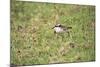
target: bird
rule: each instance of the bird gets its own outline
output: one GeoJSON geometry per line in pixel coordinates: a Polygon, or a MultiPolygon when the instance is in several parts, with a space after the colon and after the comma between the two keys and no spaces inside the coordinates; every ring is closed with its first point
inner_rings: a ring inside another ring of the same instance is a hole
{"type": "Polygon", "coordinates": [[[61,24],[57,24],[51,29],[54,29],[54,33],[62,33],[66,32],[69,33],[69,31],[68,30],[73,28],[71,27],[65,27],[65,26],[61,24]]]}

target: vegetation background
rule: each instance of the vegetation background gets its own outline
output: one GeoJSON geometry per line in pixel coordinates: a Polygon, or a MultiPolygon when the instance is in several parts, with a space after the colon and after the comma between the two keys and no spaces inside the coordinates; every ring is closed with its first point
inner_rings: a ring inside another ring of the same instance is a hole
{"type": "Polygon", "coordinates": [[[87,5],[82,5],[66,4],[46,3],[28,2],[19,1],[11,0],[11,64],[18,65],[26,65],[43,64],[62,63],[76,62],[80,62],[95,61],[95,6],[87,5]],[[54,33],[54,31],[52,28],[56,23],[57,22],[66,26],[71,26],[72,28],[70,31],[70,35],[67,33],[58,34],[57,37],[54,33]]]}

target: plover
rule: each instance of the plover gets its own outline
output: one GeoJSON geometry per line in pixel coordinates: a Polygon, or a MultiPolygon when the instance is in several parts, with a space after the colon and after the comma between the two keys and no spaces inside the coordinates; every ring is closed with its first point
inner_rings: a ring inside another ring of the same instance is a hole
{"type": "Polygon", "coordinates": [[[56,24],[52,29],[54,29],[54,33],[59,33],[68,32],[69,33],[68,29],[72,29],[72,27],[66,27],[60,24],[56,24]]]}

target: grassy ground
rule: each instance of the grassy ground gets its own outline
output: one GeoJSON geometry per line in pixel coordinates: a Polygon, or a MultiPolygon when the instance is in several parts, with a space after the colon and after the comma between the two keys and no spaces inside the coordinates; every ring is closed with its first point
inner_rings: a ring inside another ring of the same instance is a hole
{"type": "Polygon", "coordinates": [[[42,64],[61,63],[75,62],[94,61],[95,59],[95,7],[93,6],[72,5],[64,4],[57,4],[41,3],[23,2],[19,2],[11,1],[13,2],[11,5],[11,64],[20,65],[25,65],[42,64]],[[66,26],[71,26],[72,28],[70,31],[70,35],[69,35],[66,33],[58,34],[56,37],[52,28],[56,23],[56,22],[60,23],[66,26]]]}

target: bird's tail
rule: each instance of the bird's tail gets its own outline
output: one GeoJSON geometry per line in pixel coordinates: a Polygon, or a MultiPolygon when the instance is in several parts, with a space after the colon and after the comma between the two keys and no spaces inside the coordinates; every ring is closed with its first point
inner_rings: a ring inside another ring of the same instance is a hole
{"type": "Polygon", "coordinates": [[[72,29],[72,27],[67,27],[67,29],[72,29]]]}

